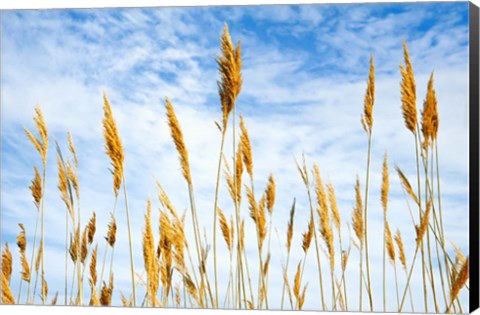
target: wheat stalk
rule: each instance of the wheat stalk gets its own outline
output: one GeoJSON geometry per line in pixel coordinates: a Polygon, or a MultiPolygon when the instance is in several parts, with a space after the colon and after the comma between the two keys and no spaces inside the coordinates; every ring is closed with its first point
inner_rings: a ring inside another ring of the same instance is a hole
{"type": "Polygon", "coordinates": [[[105,146],[105,150],[111,161],[113,168],[113,185],[115,196],[118,196],[118,192],[122,181],[124,169],[124,152],[122,143],[115,120],[112,112],[110,103],[105,92],[103,94],[104,105],[103,107],[104,113],[104,117],[102,121],[104,130],[105,146]]]}
{"type": "Polygon", "coordinates": [[[360,187],[360,181],[357,175],[356,183],[355,187],[356,201],[352,214],[352,224],[355,234],[359,241],[360,263],[360,278],[359,301],[359,308],[362,312],[362,294],[363,288],[362,290],[363,268],[363,253],[364,235],[365,237],[364,228],[364,221],[362,200],[361,196],[360,187]]]}
{"type": "MultiPolygon", "coordinates": [[[[30,269],[26,256],[26,248],[27,242],[25,229],[23,224],[19,224],[19,226],[21,230],[19,234],[17,235],[16,242],[19,249],[20,254],[21,266],[22,267],[21,272],[21,280],[28,282],[30,282],[30,269]]],[[[22,281],[20,281],[18,294],[17,301],[18,302],[20,301],[22,286],[22,281]]]]}
{"type": "Polygon", "coordinates": [[[2,285],[1,292],[1,300],[2,304],[15,304],[15,300],[13,296],[12,292],[9,285],[9,281],[8,281],[6,276],[2,271],[1,276],[2,285]]]}
{"type": "MultiPolygon", "coordinates": [[[[34,146],[38,152],[42,160],[43,165],[42,182],[41,187],[45,187],[46,175],[46,169],[48,149],[48,129],[41,110],[39,104],[35,108],[35,115],[33,118],[36,128],[39,134],[39,138],[36,138],[26,127],[24,130],[27,136],[34,146]]],[[[41,219],[41,231],[40,242],[42,247],[44,247],[44,203],[43,188],[42,190],[41,203],[40,207],[41,219]]],[[[44,277],[45,265],[43,251],[41,261],[42,266],[41,271],[42,277],[44,277]]],[[[35,245],[32,248],[32,260],[35,250],[35,245]]],[[[31,282],[29,282],[28,291],[27,296],[30,291],[30,286],[31,282]]],[[[42,299],[42,304],[46,303],[45,299],[42,299]]],[[[34,238],[36,241],[36,232],[34,238]]],[[[27,298],[28,301],[28,295],[27,298]]]]}
{"type": "Polygon", "coordinates": [[[422,114],[422,132],[424,140],[422,145],[425,150],[430,145],[430,141],[434,141],[436,137],[438,129],[438,120],[437,102],[435,90],[433,86],[434,82],[434,75],[432,71],[429,81],[427,89],[427,94],[424,103],[422,114]]]}
{"type": "Polygon", "coordinates": [[[375,71],[373,54],[370,59],[370,67],[367,84],[367,88],[364,99],[364,113],[361,118],[361,121],[365,131],[370,134],[372,132],[373,124],[373,109],[375,97],[375,71]]]}
{"type": "Polygon", "coordinates": [[[368,207],[369,187],[371,156],[373,121],[373,110],[375,95],[375,91],[374,60],[372,55],[370,59],[370,67],[367,85],[367,89],[364,101],[364,114],[362,118],[362,124],[368,135],[367,167],[366,172],[365,198],[364,221],[365,228],[364,233],[365,256],[367,276],[367,285],[370,309],[373,313],[373,299],[372,295],[370,271],[369,254],[368,229],[368,207]]]}
{"type": "Polygon", "coordinates": [[[469,257],[467,257],[465,261],[464,261],[460,270],[456,276],[455,279],[453,279],[451,288],[450,293],[450,304],[447,308],[445,312],[446,313],[448,313],[458,295],[460,291],[469,279],[469,269],[470,265],[469,261],[469,257]]]}
{"type": "MultiPolygon", "coordinates": [[[[389,181],[388,162],[387,153],[385,153],[384,158],[382,170],[382,175],[381,198],[381,202],[383,210],[384,218],[384,227],[383,250],[383,311],[386,312],[386,250],[389,246],[387,237],[387,227],[389,232],[390,231],[388,227],[387,217],[388,199],[389,185],[389,181]]],[[[391,238],[391,232],[390,235],[391,238]]]]}
{"type": "Polygon", "coordinates": [[[216,223],[218,203],[218,198],[223,150],[224,146],[227,127],[230,113],[234,109],[236,99],[240,92],[242,83],[241,70],[242,67],[240,42],[235,50],[235,48],[231,40],[227,25],[225,23],[224,31],[221,37],[221,48],[222,56],[217,57],[217,62],[221,78],[221,82],[217,82],[221,102],[222,114],[222,120],[223,128],[218,125],[222,133],[219,157],[218,162],[216,184],[215,192],[214,209],[213,236],[215,294],[216,305],[218,306],[218,286],[217,263],[216,238],[216,223]]]}
{"type": "Polygon", "coordinates": [[[320,175],[319,167],[315,163],[313,170],[315,182],[315,190],[318,204],[317,211],[319,215],[320,219],[320,233],[325,242],[327,247],[331,273],[332,291],[332,309],[336,308],[335,302],[334,263],[334,259],[335,255],[334,250],[334,238],[330,219],[327,194],[320,175]]]}
{"type": "Polygon", "coordinates": [[[236,99],[241,90],[242,82],[241,69],[242,67],[240,41],[235,49],[233,44],[229,32],[227,24],[225,24],[223,33],[221,37],[221,49],[222,55],[217,57],[217,62],[221,76],[221,80],[218,84],[219,93],[221,101],[223,117],[223,129],[226,129],[228,122],[228,117],[234,108],[236,99]]]}
{"type": "Polygon", "coordinates": [[[3,251],[2,252],[2,256],[1,265],[2,273],[5,277],[7,281],[7,283],[11,283],[10,282],[12,271],[12,254],[10,251],[7,243],[5,243],[5,247],[3,251]]]}
{"type": "MultiPolygon", "coordinates": [[[[312,228],[313,232],[313,236],[315,243],[316,256],[318,271],[319,283],[320,291],[320,295],[322,303],[322,309],[325,310],[326,306],[324,298],[323,281],[323,277],[321,267],[320,253],[317,234],[315,230],[313,201],[310,190],[310,185],[306,163],[304,154],[302,157],[303,162],[301,166],[299,164],[296,160],[295,162],[298,170],[301,176],[306,188],[310,207],[310,221],[313,226],[312,228]]],[[[305,253],[304,263],[305,263],[308,250],[305,253]]]]}
{"type": "Polygon", "coordinates": [[[395,168],[398,174],[400,180],[403,186],[406,191],[411,197],[415,202],[418,206],[419,202],[418,198],[409,182],[407,178],[398,166],[395,166],[395,168]]]}
{"type": "MultiPolygon", "coordinates": [[[[200,266],[202,263],[201,253],[204,248],[202,244],[199,227],[193,190],[193,185],[190,171],[190,167],[188,157],[188,152],[184,140],[182,131],[174,110],[173,106],[167,97],[165,100],[165,105],[167,113],[167,119],[173,141],[179,155],[182,173],[186,181],[187,181],[189,194],[195,240],[197,252],[197,256],[200,266]]],[[[205,273],[201,273],[201,282],[205,281],[208,282],[208,277],[205,273]]],[[[210,297],[212,304],[215,302],[212,296],[210,297]]]]}
{"type": "Polygon", "coordinates": [[[295,213],[296,199],[294,198],[292,206],[290,211],[288,224],[287,231],[287,239],[286,243],[287,251],[287,258],[285,268],[284,277],[284,281],[282,289],[281,308],[282,311],[283,309],[285,293],[285,289],[287,289],[290,296],[290,289],[288,283],[288,277],[286,277],[286,272],[288,269],[289,264],[292,241],[294,229],[294,217],[295,213]]]}
{"type": "Polygon", "coordinates": [[[145,216],[145,229],[143,235],[143,255],[144,259],[145,269],[147,273],[147,283],[148,281],[147,291],[152,307],[155,307],[156,295],[158,287],[158,272],[159,268],[157,260],[155,256],[155,250],[153,232],[151,224],[151,202],[149,199],[147,202],[147,212],[145,216]]]}
{"type": "Polygon", "coordinates": [[[401,94],[402,108],[405,124],[408,130],[415,134],[417,127],[417,119],[416,96],[416,88],[414,75],[412,66],[407,46],[405,41],[403,41],[404,55],[405,63],[405,67],[402,65],[400,65],[400,70],[402,78],[401,87],[401,94]]]}

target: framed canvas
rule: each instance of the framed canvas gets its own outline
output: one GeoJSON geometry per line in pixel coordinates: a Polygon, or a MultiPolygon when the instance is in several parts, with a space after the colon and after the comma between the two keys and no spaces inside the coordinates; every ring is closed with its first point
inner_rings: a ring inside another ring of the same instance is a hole
{"type": "Polygon", "coordinates": [[[0,10],[1,187],[0,192],[1,309],[15,311],[18,305],[51,306],[116,307],[182,309],[428,313],[467,313],[479,308],[479,9],[473,2],[459,1],[402,3],[233,5],[200,6],[19,9],[0,10]]]}

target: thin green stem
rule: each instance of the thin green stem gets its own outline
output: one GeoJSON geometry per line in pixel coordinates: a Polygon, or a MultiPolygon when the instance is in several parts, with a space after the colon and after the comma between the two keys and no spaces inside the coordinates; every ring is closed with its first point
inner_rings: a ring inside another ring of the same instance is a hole
{"type": "Polygon", "coordinates": [[[368,199],[370,171],[371,157],[372,135],[371,129],[369,133],[368,147],[367,166],[366,177],[365,198],[364,221],[364,226],[365,248],[365,257],[367,277],[368,297],[369,297],[370,311],[373,312],[373,300],[371,287],[370,272],[369,256],[368,235],[368,199]]]}
{"type": "MultiPolygon", "coordinates": [[[[236,125],[235,121],[236,113],[236,107],[234,104],[232,111],[232,133],[233,137],[232,141],[233,153],[233,163],[234,177],[233,175],[234,183],[234,199],[236,219],[237,232],[240,236],[240,205],[239,207],[237,192],[239,191],[238,186],[236,170],[236,130],[236,125]]],[[[240,237],[237,237],[237,265],[238,299],[238,304],[240,309],[242,300],[241,296],[241,292],[243,289],[243,300],[245,309],[247,309],[247,299],[245,285],[245,280],[243,271],[242,254],[241,242],[240,237]]]]}
{"type": "MultiPolygon", "coordinates": [[[[103,260],[102,267],[99,280],[98,283],[98,290],[96,290],[100,293],[103,280],[104,273],[106,261],[107,254],[109,246],[108,240],[107,242],[106,240],[105,245],[104,257],[103,260]]],[[[118,198],[118,195],[115,195],[115,198],[112,213],[112,217],[115,218],[115,215],[118,198]]],[[[116,244],[113,244],[112,249],[112,255],[111,262],[112,260],[113,262],[113,249],[115,245],[116,244]]],[[[110,267],[110,271],[111,273],[112,267],[110,267]]],[[[112,261],[111,264],[109,265],[112,266],[112,261]]]]}
{"type": "Polygon", "coordinates": [[[363,243],[361,243],[359,253],[360,251],[360,277],[359,300],[359,309],[361,313],[363,310],[362,304],[363,298],[362,294],[363,288],[362,289],[363,265],[363,243]]]}
{"type": "MultiPolygon", "coordinates": [[[[284,279],[283,287],[282,289],[281,306],[281,310],[283,310],[284,304],[285,290],[287,285],[286,281],[288,281],[288,278],[283,277],[284,279]]],[[[287,257],[286,262],[285,269],[284,273],[287,273],[289,264],[290,256],[290,250],[288,250],[287,253],[287,257]]]]}
{"type": "Polygon", "coordinates": [[[68,226],[69,228],[68,219],[68,211],[65,211],[65,273],[64,286],[65,284],[64,293],[64,304],[67,305],[68,285],[68,226]]]}
{"type": "MultiPolygon", "coordinates": [[[[45,277],[45,259],[44,261],[45,254],[44,233],[44,222],[45,224],[44,215],[44,193],[42,193],[41,216],[41,246],[42,250],[41,267],[41,276],[42,284],[45,277]]],[[[42,188],[47,187],[45,186],[46,178],[46,165],[44,165],[43,169],[42,188]]],[[[45,295],[43,291],[41,295],[42,297],[42,304],[45,305],[46,301],[46,293],[45,295]]]]}
{"type": "Polygon", "coordinates": [[[325,299],[324,298],[323,281],[321,265],[320,256],[320,251],[318,243],[318,239],[316,230],[315,226],[314,215],[313,204],[310,189],[309,184],[307,181],[306,185],[309,201],[311,218],[313,226],[314,238],[316,252],[316,256],[318,269],[319,282],[321,299],[322,305],[322,310],[325,311],[326,309],[325,299]]]}
{"type": "Polygon", "coordinates": [[[218,200],[220,181],[223,150],[225,140],[226,132],[226,125],[222,130],[220,149],[218,164],[216,182],[215,190],[214,205],[214,211],[213,234],[213,248],[214,270],[215,292],[215,297],[216,305],[218,308],[218,283],[217,260],[217,248],[216,244],[217,226],[216,222],[217,220],[217,214],[218,200]]]}
{"type": "MultiPolygon", "coordinates": [[[[33,266],[35,254],[36,241],[38,229],[39,216],[40,210],[41,209],[37,208],[37,211],[35,229],[34,236],[33,245],[31,257],[31,261],[30,265],[32,269],[32,274],[33,272],[33,266]]],[[[30,298],[31,286],[31,281],[28,282],[27,299],[27,304],[30,298]]]]}
{"type": "MultiPolygon", "coordinates": [[[[135,271],[133,257],[133,247],[131,235],[130,219],[129,212],[128,201],[125,177],[123,176],[122,180],[123,184],[123,188],[125,201],[125,205],[127,221],[127,226],[129,242],[129,246],[130,266],[131,273],[132,289],[133,305],[135,308],[136,304],[136,298],[135,277],[135,271]]],[[[112,257],[113,255],[113,248],[112,250],[112,257]]]]}
{"type": "Polygon", "coordinates": [[[386,216],[384,213],[384,224],[383,243],[383,312],[386,312],[386,233],[385,231],[387,222],[386,221],[386,216]]]}
{"type": "Polygon", "coordinates": [[[399,293],[398,282],[397,269],[395,261],[393,264],[395,276],[396,293],[397,303],[397,309],[398,309],[400,301],[399,300],[399,293]]]}
{"type": "MultiPolygon", "coordinates": [[[[418,195],[419,219],[420,223],[422,215],[421,202],[421,180],[420,176],[419,145],[419,138],[418,125],[415,134],[414,132],[415,140],[416,159],[417,177],[418,195]]],[[[428,296],[426,278],[426,268],[424,248],[424,244],[422,239],[421,244],[422,268],[423,286],[424,296],[424,300],[425,312],[428,313],[428,296]]]]}
{"type": "MultiPolygon", "coordinates": [[[[439,308],[436,295],[435,282],[435,276],[433,268],[432,259],[430,239],[430,231],[431,230],[427,229],[427,241],[428,257],[428,261],[430,270],[431,278],[431,285],[436,313],[439,313],[439,308]]],[[[429,188],[428,159],[428,152],[429,151],[425,150],[425,154],[423,157],[423,161],[425,168],[425,205],[428,203],[429,197],[433,205],[433,195],[429,196],[430,186],[429,188]]],[[[435,228],[435,222],[434,225],[435,228]]]]}
{"type": "Polygon", "coordinates": [[[338,232],[339,236],[339,240],[341,253],[341,259],[342,273],[342,277],[341,282],[343,282],[343,288],[344,294],[343,292],[344,297],[345,311],[349,312],[348,311],[348,301],[346,285],[345,274],[346,265],[344,266],[343,267],[344,256],[345,254],[343,248],[341,235],[341,231],[339,228],[338,232]]]}
{"type": "Polygon", "coordinates": [[[421,244],[417,244],[414,255],[412,263],[408,274],[407,281],[404,292],[402,296],[401,302],[398,310],[399,314],[401,312],[404,304],[407,292],[410,282],[413,271],[415,265],[416,259],[420,246],[419,245],[421,244]]]}

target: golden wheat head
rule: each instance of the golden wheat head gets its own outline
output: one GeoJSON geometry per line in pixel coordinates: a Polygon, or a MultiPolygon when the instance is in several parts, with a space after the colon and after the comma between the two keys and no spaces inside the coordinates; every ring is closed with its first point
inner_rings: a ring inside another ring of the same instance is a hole
{"type": "Polygon", "coordinates": [[[268,182],[266,192],[266,194],[267,208],[270,215],[272,215],[273,211],[274,203],[275,203],[276,189],[275,180],[272,174],[269,175],[268,182]]]}
{"type": "Polygon", "coordinates": [[[81,240],[80,255],[80,260],[82,264],[84,264],[88,254],[88,224],[84,229],[81,240]]]}
{"type": "Polygon", "coordinates": [[[40,245],[37,252],[37,256],[35,262],[35,272],[37,272],[38,273],[40,266],[41,259],[43,254],[43,244],[44,243],[40,242],[40,245]]]}
{"type": "Polygon", "coordinates": [[[37,167],[34,167],[34,170],[35,174],[33,179],[29,188],[31,191],[32,196],[34,200],[35,205],[39,210],[40,206],[40,202],[43,194],[42,184],[42,180],[40,174],[40,173],[37,167]]]}
{"type": "Polygon", "coordinates": [[[88,233],[87,232],[88,238],[88,243],[91,244],[93,243],[94,238],[96,231],[96,214],[97,213],[93,212],[91,217],[87,225],[87,229],[88,233]]]}
{"type": "Polygon", "coordinates": [[[112,113],[110,103],[105,92],[103,93],[104,105],[103,107],[104,111],[104,117],[102,121],[104,129],[105,148],[106,152],[110,159],[113,167],[113,184],[115,195],[117,196],[122,182],[124,167],[124,152],[122,143],[117,127],[115,120],[112,113]]]}
{"type": "Polygon", "coordinates": [[[74,144],[72,136],[70,132],[68,132],[67,135],[69,150],[72,153],[74,161],[75,168],[78,169],[78,159],[76,150],[74,144]]]}
{"type": "Polygon", "coordinates": [[[416,91],[415,77],[414,77],[413,68],[410,59],[409,53],[407,47],[405,40],[403,43],[404,52],[405,66],[400,65],[400,70],[402,78],[401,87],[401,93],[402,107],[403,115],[406,127],[413,133],[416,133],[417,123],[416,91]]]}
{"type": "Polygon", "coordinates": [[[294,199],[290,212],[289,220],[288,224],[287,233],[287,251],[290,252],[292,242],[293,234],[294,217],[295,213],[295,209],[296,199],[294,199]]]}
{"type": "Polygon", "coordinates": [[[388,256],[392,264],[395,264],[395,252],[392,234],[388,223],[386,220],[385,225],[385,231],[386,243],[385,245],[387,250],[388,256]]]}
{"type": "Polygon", "coordinates": [[[336,199],[335,191],[333,186],[330,182],[327,186],[328,193],[328,197],[332,214],[332,221],[335,226],[336,230],[337,228],[338,233],[340,233],[341,223],[341,219],[336,199]]]}
{"type": "Polygon", "coordinates": [[[4,274],[5,273],[1,273],[2,288],[1,289],[1,300],[2,304],[15,304],[15,300],[13,296],[12,292],[9,285],[9,282],[4,274]]]}
{"type": "Polygon", "coordinates": [[[64,202],[69,213],[72,219],[74,220],[75,216],[74,210],[73,206],[72,201],[69,195],[68,182],[68,178],[67,173],[62,160],[60,153],[57,153],[57,157],[58,177],[58,186],[57,186],[61,194],[61,197],[64,202]]]}
{"type": "Polygon", "coordinates": [[[229,32],[227,24],[225,24],[223,33],[221,37],[221,50],[222,54],[216,60],[220,74],[221,80],[217,83],[221,102],[223,118],[223,131],[225,131],[228,123],[228,119],[229,115],[233,109],[234,105],[242,86],[242,78],[241,71],[242,67],[240,41],[235,48],[232,42],[229,32]]]}
{"type": "Polygon", "coordinates": [[[307,231],[303,233],[302,234],[302,248],[305,253],[307,252],[310,246],[314,231],[314,221],[313,217],[311,217],[309,222],[307,231]]]}
{"type": "Polygon", "coordinates": [[[439,120],[438,117],[437,102],[435,90],[433,86],[434,82],[434,75],[432,71],[428,84],[427,93],[426,97],[424,101],[424,105],[422,113],[422,132],[424,141],[422,145],[425,150],[428,147],[431,141],[435,140],[438,130],[438,124],[439,120]]]}
{"type": "Polygon", "coordinates": [[[452,302],[457,298],[459,293],[462,288],[466,283],[469,278],[469,257],[467,257],[460,270],[454,281],[453,280],[452,285],[450,293],[450,303],[454,303],[452,302]]]}
{"type": "Polygon", "coordinates": [[[244,169],[242,159],[243,151],[243,147],[241,143],[241,142],[237,145],[237,150],[235,160],[235,169],[234,178],[231,179],[235,180],[232,183],[234,190],[236,198],[235,199],[238,204],[240,204],[241,198],[242,177],[244,169]]]}
{"type": "Polygon", "coordinates": [[[107,235],[105,238],[110,246],[113,247],[116,241],[116,235],[117,227],[115,218],[112,213],[111,216],[111,221],[108,225],[108,230],[107,235]]]}
{"type": "Polygon", "coordinates": [[[394,239],[397,245],[399,254],[399,259],[401,263],[403,268],[406,270],[407,267],[406,260],[405,252],[404,247],[402,240],[400,231],[397,229],[394,239]]]}
{"type": "Polygon", "coordinates": [[[5,247],[2,253],[2,257],[1,264],[2,273],[6,278],[9,283],[11,277],[12,271],[12,254],[10,251],[7,243],[5,243],[5,247]]]}
{"type": "Polygon", "coordinates": [[[151,300],[151,304],[155,307],[155,297],[158,289],[159,281],[159,269],[158,262],[155,256],[155,244],[151,222],[151,202],[149,199],[147,202],[147,212],[145,216],[145,229],[143,235],[143,253],[145,268],[147,276],[148,284],[147,292],[151,300]]]}
{"type": "Polygon", "coordinates": [[[233,249],[233,239],[231,238],[232,234],[231,235],[229,224],[227,219],[223,212],[220,208],[217,208],[219,220],[219,224],[225,241],[227,245],[227,247],[231,252],[233,249]]]}
{"type": "Polygon", "coordinates": [[[46,300],[48,295],[49,289],[48,284],[45,278],[42,275],[41,288],[41,292],[40,294],[42,298],[42,300],[46,300]]]}
{"type": "Polygon", "coordinates": [[[320,232],[327,246],[328,251],[329,255],[331,268],[333,269],[334,265],[334,244],[333,235],[329,213],[329,209],[327,199],[327,195],[320,174],[319,167],[315,163],[314,168],[315,189],[317,197],[318,203],[318,211],[320,218],[320,232]]]}
{"type": "Polygon", "coordinates": [[[240,140],[242,156],[243,162],[245,165],[246,170],[250,177],[253,178],[253,161],[251,144],[247,129],[246,128],[243,117],[244,116],[240,115],[240,130],[241,128],[240,140]]]}
{"type": "Polygon", "coordinates": [[[188,155],[188,152],[184,140],[182,131],[178,120],[175,113],[173,106],[167,97],[165,100],[165,105],[167,113],[168,124],[170,128],[171,134],[173,140],[180,158],[182,173],[188,184],[192,184],[188,155]]]}
{"type": "Polygon", "coordinates": [[[78,177],[76,173],[70,164],[71,163],[67,163],[66,166],[66,174],[75,192],[78,201],[80,198],[80,189],[78,177]]]}
{"type": "Polygon", "coordinates": [[[375,71],[373,54],[370,59],[370,67],[367,85],[367,89],[365,94],[364,103],[364,113],[362,117],[362,124],[364,128],[367,133],[371,133],[373,125],[373,110],[375,94],[375,71]]]}
{"type": "Polygon", "coordinates": [[[46,167],[46,162],[48,150],[48,132],[46,124],[41,110],[39,105],[35,106],[35,111],[36,115],[33,117],[38,132],[41,137],[37,138],[27,129],[25,127],[24,130],[27,136],[41,156],[44,168],[46,167]]]}
{"type": "Polygon", "coordinates": [[[427,203],[426,209],[422,216],[420,224],[417,230],[417,240],[416,238],[417,247],[420,246],[422,240],[424,236],[428,229],[429,221],[429,216],[432,206],[432,202],[430,199],[427,203]]]}
{"type": "Polygon", "coordinates": [[[98,243],[94,248],[92,252],[90,266],[89,265],[90,276],[90,280],[93,285],[94,289],[95,288],[97,281],[97,276],[96,267],[98,248],[98,243]]]}
{"type": "Polygon", "coordinates": [[[384,216],[386,216],[388,203],[389,183],[388,159],[387,155],[385,152],[384,158],[382,172],[382,178],[381,197],[381,201],[384,212],[384,216]]]}
{"type": "Polygon", "coordinates": [[[395,166],[395,168],[399,176],[399,178],[402,184],[406,191],[411,197],[415,202],[417,204],[419,204],[419,201],[410,183],[405,175],[398,166],[395,166]]]}
{"type": "Polygon", "coordinates": [[[354,231],[356,235],[359,240],[361,245],[363,244],[364,236],[364,230],[363,209],[363,205],[361,196],[360,185],[360,181],[357,175],[356,186],[355,184],[356,199],[356,203],[353,210],[352,217],[352,223],[354,231]]]}

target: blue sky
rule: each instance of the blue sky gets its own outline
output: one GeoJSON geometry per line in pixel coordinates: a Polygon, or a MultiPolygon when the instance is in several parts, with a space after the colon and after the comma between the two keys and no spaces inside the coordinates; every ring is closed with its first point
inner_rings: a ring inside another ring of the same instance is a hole
{"type": "MultiPolygon", "coordinates": [[[[108,157],[104,154],[101,121],[103,116],[101,92],[105,90],[110,99],[126,151],[125,167],[135,240],[136,266],[140,271],[143,266],[140,240],[147,197],[156,198],[154,179],[158,178],[178,209],[188,208],[188,196],[165,120],[164,99],[167,95],[174,105],[185,135],[199,207],[209,215],[202,216],[202,226],[211,230],[211,215],[216,163],[220,138],[213,121],[221,117],[216,81],[218,77],[215,60],[219,52],[219,39],[224,23],[228,23],[233,40],[241,40],[244,84],[237,105],[245,119],[253,145],[256,187],[264,188],[270,172],[277,178],[277,204],[273,220],[281,238],[272,237],[272,248],[282,246],[291,200],[296,196],[298,204],[294,242],[298,243],[307,223],[307,197],[293,160],[305,153],[308,163],[317,162],[324,178],[335,185],[344,222],[343,239],[348,240],[347,222],[354,202],[354,181],[357,173],[364,180],[367,138],[360,123],[370,55],[374,55],[376,68],[376,95],[370,205],[372,231],[382,231],[382,212],[379,200],[383,152],[388,151],[391,171],[396,162],[412,180],[415,174],[413,138],[403,125],[401,116],[399,64],[403,62],[402,39],[407,41],[415,71],[419,108],[423,101],[429,74],[434,71],[440,115],[439,145],[441,150],[442,188],[447,237],[468,252],[468,109],[468,2],[395,4],[278,6],[133,9],[60,10],[35,10],[2,12],[1,213],[1,239],[12,243],[19,230],[16,223],[24,222],[29,238],[34,228],[34,210],[28,187],[39,158],[23,132],[23,127],[33,128],[32,117],[36,103],[41,105],[51,136],[46,195],[47,232],[63,225],[65,212],[58,192],[53,140],[57,140],[65,151],[67,129],[72,133],[79,155],[83,223],[95,210],[98,218],[97,240],[103,249],[101,238],[105,233],[113,198],[108,157]]],[[[398,178],[391,173],[392,184],[389,216],[393,229],[399,228],[407,244],[415,238],[398,178]]],[[[47,279],[52,290],[62,287],[63,271],[63,234],[47,233],[47,279]]],[[[129,292],[128,252],[122,248],[115,252],[116,289],[129,292]]],[[[305,309],[318,309],[318,285],[312,276],[305,304],[305,309]]],[[[381,234],[371,236],[374,270],[381,268],[381,234]]],[[[357,283],[358,252],[353,251],[350,262],[350,282],[357,283]]],[[[221,188],[220,204],[229,215],[232,210],[225,184],[221,188]]],[[[281,288],[281,278],[271,277],[271,303],[281,288]]],[[[316,267],[311,253],[306,267],[313,273],[316,267]]],[[[419,293],[420,273],[415,273],[413,286],[419,293]]],[[[374,288],[382,289],[379,275],[374,276],[374,288]]],[[[280,261],[272,262],[271,270],[280,270],[280,261]]],[[[355,292],[351,294],[351,305],[358,305],[355,292]]],[[[119,241],[127,245],[126,235],[121,233],[119,241]]],[[[119,215],[119,226],[125,226],[125,218],[119,215]]],[[[299,250],[292,261],[303,258],[299,250]]],[[[256,252],[253,246],[250,255],[256,260],[256,252]]],[[[232,155],[228,145],[226,156],[232,155]]],[[[423,305],[420,297],[415,305],[423,305]]],[[[13,280],[18,284],[18,272],[13,280]]]]}

